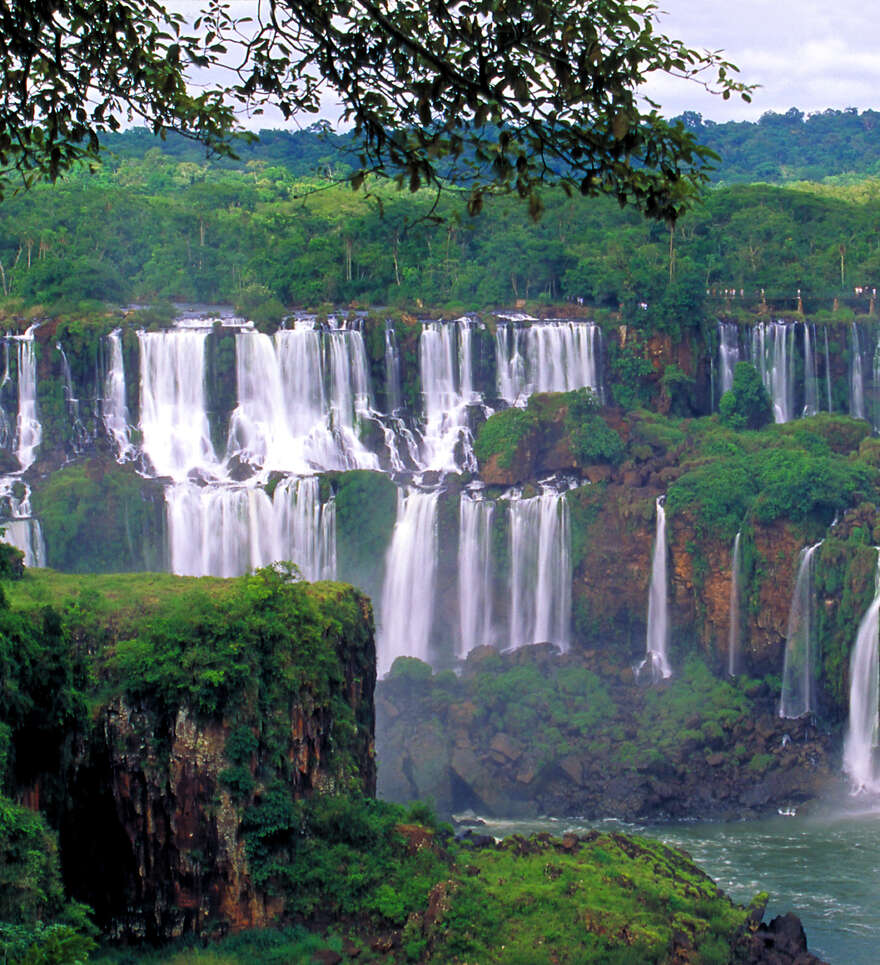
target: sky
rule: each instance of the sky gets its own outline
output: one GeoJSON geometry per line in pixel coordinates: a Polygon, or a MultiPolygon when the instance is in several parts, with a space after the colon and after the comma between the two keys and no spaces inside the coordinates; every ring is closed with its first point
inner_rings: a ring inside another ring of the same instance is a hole
{"type": "MultiPolygon", "coordinates": [[[[735,97],[726,101],[703,91],[699,86],[656,74],[646,88],[646,93],[661,104],[662,113],[670,117],[691,109],[714,121],[756,120],[767,111],[783,113],[793,106],[809,114],[831,108],[880,109],[880,47],[873,4],[860,0],[657,0],[661,31],[697,49],[723,50],[725,59],[739,65],[741,81],[761,85],[748,104],[735,97]]],[[[250,128],[282,126],[280,116],[268,111],[260,118],[240,118],[250,128]]],[[[169,0],[168,7],[196,15],[204,0],[169,0]]],[[[230,8],[242,14],[253,8],[256,0],[230,0],[230,8]]],[[[337,116],[329,102],[325,113],[331,120],[337,116]]],[[[303,119],[305,125],[316,120],[311,116],[303,119]]]]}
{"type": "Polygon", "coordinates": [[[725,58],[740,67],[740,80],[762,85],[753,95],[752,104],[710,96],[689,83],[677,83],[668,78],[652,82],[648,89],[651,96],[662,104],[664,114],[671,116],[692,109],[715,121],[756,120],[767,111],[783,113],[793,106],[809,114],[831,108],[880,109],[880,63],[875,6],[859,0],[658,0],[658,8],[666,13],[660,19],[661,31],[684,42],[692,48],[723,49],[725,58]]]}

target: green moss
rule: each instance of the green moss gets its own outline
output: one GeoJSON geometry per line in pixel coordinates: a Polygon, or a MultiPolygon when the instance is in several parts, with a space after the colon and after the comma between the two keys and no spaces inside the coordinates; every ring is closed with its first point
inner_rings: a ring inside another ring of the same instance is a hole
{"type": "Polygon", "coordinates": [[[538,427],[538,419],[533,409],[521,409],[512,407],[493,414],[479,429],[475,442],[475,454],[481,466],[486,464],[494,455],[500,468],[510,468],[519,445],[538,427]]]}

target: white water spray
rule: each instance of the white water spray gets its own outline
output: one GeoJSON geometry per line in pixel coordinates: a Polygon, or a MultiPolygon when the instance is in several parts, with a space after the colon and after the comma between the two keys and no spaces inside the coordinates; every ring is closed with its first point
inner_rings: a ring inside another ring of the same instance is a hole
{"type": "Polygon", "coordinates": [[[495,503],[491,500],[475,498],[463,493],[460,500],[458,566],[459,634],[457,656],[463,660],[474,646],[493,643],[492,623],[491,540],[495,503]]]}
{"type": "Polygon", "coordinates": [[[648,605],[647,624],[646,657],[637,669],[637,677],[645,670],[650,669],[653,681],[669,678],[672,673],[668,658],[668,588],[667,565],[666,520],[663,496],[656,499],[656,525],[648,605]]]}

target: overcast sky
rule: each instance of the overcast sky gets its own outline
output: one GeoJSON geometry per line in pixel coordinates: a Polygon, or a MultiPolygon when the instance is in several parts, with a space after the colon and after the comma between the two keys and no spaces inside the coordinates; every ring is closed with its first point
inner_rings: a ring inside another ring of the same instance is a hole
{"type": "MultiPolygon", "coordinates": [[[[784,112],[794,106],[808,113],[833,108],[880,109],[880,30],[873,4],[862,0],[662,0],[656,0],[663,13],[659,29],[697,49],[723,50],[725,58],[740,66],[740,79],[760,85],[749,105],[738,99],[725,100],[702,91],[698,86],[659,76],[648,85],[647,92],[660,103],[667,117],[692,109],[714,120],[755,120],[767,111],[784,112]]],[[[250,127],[282,126],[280,117],[268,112],[262,119],[241,120],[250,127]]],[[[203,5],[199,0],[170,0],[169,7],[194,14],[203,5]]],[[[232,0],[231,7],[240,14],[253,7],[253,1],[232,0]]],[[[303,118],[304,125],[312,122],[314,117],[303,118]]]]}
{"type": "Polygon", "coordinates": [[[677,83],[667,79],[652,83],[650,90],[669,116],[691,108],[716,121],[757,118],[767,111],[784,112],[794,106],[808,113],[833,108],[880,109],[880,39],[878,35],[877,8],[860,0],[701,0],[658,0],[658,7],[667,12],[661,19],[661,31],[696,48],[724,49],[725,58],[740,66],[740,79],[763,86],[754,93],[752,104],[704,95],[691,84],[677,83]]]}

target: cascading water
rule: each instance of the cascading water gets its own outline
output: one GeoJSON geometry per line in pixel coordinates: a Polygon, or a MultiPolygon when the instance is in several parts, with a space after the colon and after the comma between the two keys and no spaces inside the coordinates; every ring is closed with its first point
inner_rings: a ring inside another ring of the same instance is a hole
{"type": "Polygon", "coordinates": [[[814,567],[815,554],[822,541],[800,551],[797,574],[788,620],[779,716],[783,718],[799,718],[815,711],[815,696],[814,675],[818,659],[815,620],[814,567]]]}
{"type": "Polygon", "coordinates": [[[646,669],[650,669],[654,682],[671,677],[672,672],[668,658],[668,600],[666,518],[663,496],[656,500],[656,525],[648,603],[647,624],[646,658],[637,668],[637,677],[646,669]]]}
{"type": "Polygon", "coordinates": [[[848,728],[844,743],[843,768],[851,780],[853,793],[880,791],[880,777],[877,773],[875,759],[878,742],[878,706],[880,694],[880,660],[878,656],[880,629],[880,553],[878,553],[878,568],[875,580],[875,595],[859,626],[850,661],[849,677],[850,683],[848,728]]]}
{"type": "Polygon", "coordinates": [[[771,397],[775,422],[780,423],[790,421],[794,416],[794,341],[795,327],[794,323],[772,322],[759,322],[753,327],[752,340],[752,358],[771,397]]]}
{"type": "Polygon", "coordinates": [[[378,673],[385,674],[398,656],[405,655],[428,661],[434,616],[437,560],[437,517],[438,493],[399,489],[398,493],[397,516],[386,561],[377,639],[378,673]]]}
{"type": "Polygon", "coordinates": [[[331,500],[321,505],[319,480],[315,477],[289,477],[278,482],[271,498],[262,487],[215,485],[201,487],[186,483],[170,486],[166,491],[166,499],[172,571],[180,575],[231,577],[280,560],[290,560],[298,566],[304,578],[310,580],[335,578],[336,565],[335,503],[331,500]]]}
{"type": "Polygon", "coordinates": [[[327,362],[325,367],[323,333],[312,325],[299,323],[295,329],[278,331],[273,338],[253,331],[236,334],[236,364],[238,404],[230,420],[228,452],[242,460],[266,470],[284,470],[303,475],[317,470],[378,469],[378,458],[363,447],[355,432],[356,418],[364,416],[369,405],[366,359],[360,332],[333,330],[327,333],[327,362]]]}
{"type": "Polygon", "coordinates": [[[36,358],[34,344],[34,334],[36,326],[31,326],[23,335],[14,337],[18,347],[18,408],[16,434],[16,455],[22,470],[26,470],[33,463],[36,449],[40,444],[42,436],[42,428],[37,414],[36,397],[37,381],[36,358]]]}
{"type": "Polygon", "coordinates": [[[739,328],[736,323],[728,322],[718,322],[719,347],[718,351],[719,359],[720,396],[732,389],[735,366],[740,361],[739,328]]]}
{"type": "Polygon", "coordinates": [[[805,322],[804,327],[804,405],[802,413],[804,417],[815,415],[819,410],[819,388],[813,342],[816,334],[811,331],[811,325],[805,322]]]}
{"type": "Polygon", "coordinates": [[[495,333],[498,396],[511,404],[524,405],[529,395],[538,392],[569,391],[584,387],[591,388],[601,400],[602,393],[601,352],[601,331],[595,323],[572,321],[548,321],[523,327],[507,322],[499,322],[495,333]]]}
{"type": "Polygon", "coordinates": [[[459,521],[458,580],[459,622],[458,658],[463,659],[474,646],[493,643],[492,622],[492,602],[491,541],[494,512],[494,502],[486,499],[475,498],[463,493],[460,500],[459,521]]]}
{"type": "Polygon", "coordinates": [[[60,355],[62,364],[62,374],[64,385],[64,395],[71,427],[71,435],[74,451],[80,453],[91,441],[88,432],[81,419],[80,402],[74,391],[72,372],[66,353],[60,343],[56,343],[56,348],[60,355]]]}
{"type": "Polygon", "coordinates": [[[24,554],[24,566],[29,567],[44,567],[46,563],[45,546],[39,521],[33,517],[30,499],[31,492],[29,486],[17,476],[0,477],[0,526],[3,532],[2,541],[16,547],[24,554]]]}
{"type": "MultiPolygon", "coordinates": [[[[473,441],[468,422],[468,405],[474,401],[472,388],[465,394],[460,387],[464,383],[472,387],[472,373],[457,376],[456,359],[465,353],[470,364],[470,352],[463,353],[459,350],[466,337],[460,334],[467,328],[461,323],[424,322],[419,342],[420,369],[425,418],[423,440],[422,468],[447,472],[476,471],[476,462],[473,452],[473,441]]],[[[470,333],[468,329],[466,339],[470,345],[470,333]]]]}
{"type": "Polygon", "coordinates": [[[831,379],[831,368],[827,326],[823,326],[824,340],[825,370],[825,377],[827,401],[827,411],[832,413],[833,409],[831,379]]]}
{"type": "Polygon", "coordinates": [[[191,470],[200,469],[216,474],[219,469],[211,441],[209,424],[205,406],[204,377],[206,331],[192,330],[175,330],[155,333],[139,332],[140,354],[141,427],[144,453],[149,459],[157,475],[183,480],[191,470]]]}
{"type": "Polygon", "coordinates": [[[741,620],[740,609],[740,549],[741,533],[737,532],[733,544],[731,564],[731,584],[729,608],[728,659],[728,674],[733,677],[739,672],[741,620]]]}
{"type": "Polygon", "coordinates": [[[400,365],[400,355],[396,339],[394,328],[388,324],[385,330],[385,372],[386,394],[386,406],[390,415],[396,412],[401,408],[402,401],[400,365]]]}
{"type": "Polygon", "coordinates": [[[850,391],[849,414],[854,418],[865,419],[864,383],[861,348],[858,328],[855,323],[851,323],[850,330],[850,350],[851,354],[850,365],[850,391]]]}
{"type": "Polygon", "coordinates": [[[571,615],[571,565],[568,503],[565,494],[549,491],[525,500],[513,492],[509,502],[510,522],[511,575],[510,646],[514,648],[533,643],[552,642],[565,651],[569,643],[571,615]]]}
{"type": "Polygon", "coordinates": [[[126,387],[121,335],[118,329],[107,335],[109,350],[109,362],[104,384],[104,396],[101,402],[101,415],[105,429],[115,445],[118,461],[123,462],[134,453],[130,437],[130,419],[126,401],[126,387]]]}

